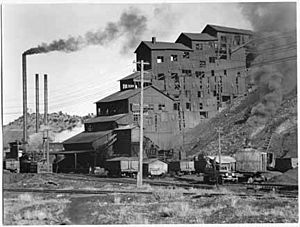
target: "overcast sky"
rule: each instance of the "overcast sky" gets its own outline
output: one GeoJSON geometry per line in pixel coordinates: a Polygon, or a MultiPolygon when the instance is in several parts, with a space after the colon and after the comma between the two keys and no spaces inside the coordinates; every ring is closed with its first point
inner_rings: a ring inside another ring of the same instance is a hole
{"type": "Polygon", "coordinates": [[[48,74],[49,90],[49,112],[63,111],[70,114],[83,115],[90,113],[95,113],[96,108],[94,102],[118,90],[119,84],[118,80],[130,74],[136,66],[132,63],[135,58],[134,50],[141,40],[151,40],[151,36],[156,36],[158,41],[167,41],[174,42],[181,32],[200,32],[208,23],[247,29],[251,29],[250,23],[244,18],[238,5],[234,3],[226,3],[222,4],[214,3],[201,3],[185,4],[134,4],[61,4],[57,5],[51,4],[35,5],[3,5],[3,101],[4,125],[22,115],[22,87],[21,56],[23,52],[42,43],[50,43],[54,40],[61,39],[66,39],[71,36],[77,37],[89,31],[103,31],[109,22],[117,23],[124,12],[134,12],[138,18],[142,18],[145,26],[139,34],[138,41],[133,41],[133,46],[124,50],[124,46],[128,47],[128,39],[130,35],[125,33],[118,36],[104,45],[91,45],[77,51],[68,53],[55,51],[44,54],[32,55],[27,57],[28,94],[28,107],[31,112],[35,112],[34,73],[40,73],[40,111],[43,112],[43,74],[48,74]]]}

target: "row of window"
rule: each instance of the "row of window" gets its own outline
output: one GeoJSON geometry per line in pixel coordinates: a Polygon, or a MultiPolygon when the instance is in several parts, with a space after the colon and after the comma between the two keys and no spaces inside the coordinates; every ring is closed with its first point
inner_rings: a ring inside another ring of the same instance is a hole
{"type": "MultiPolygon", "coordinates": [[[[144,107],[144,111],[154,110],[154,104],[148,104],[146,105],[148,106],[144,107]]],[[[139,110],[139,106],[133,105],[135,104],[130,103],[130,110],[133,111],[137,111],[139,110]]],[[[165,104],[158,104],[158,110],[160,110],[164,111],[165,109],[165,104]]]]}
{"type": "MultiPolygon", "coordinates": [[[[195,49],[198,50],[203,50],[204,44],[202,43],[196,43],[195,45],[195,49]]],[[[211,48],[217,48],[217,43],[210,41],[209,43],[208,41],[208,46],[211,48]]]]}
{"type": "MultiPolygon", "coordinates": [[[[157,56],[157,63],[163,63],[165,59],[165,57],[163,56],[157,56]]],[[[173,61],[178,61],[178,55],[170,55],[170,61],[175,62],[173,61]]],[[[189,59],[190,55],[190,53],[188,52],[183,52],[183,58],[185,59],[189,59]]]]}
{"type": "MultiPolygon", "coordinates": [[[[205,77],[205,72],[203,71],[195,71],[195,75],[196,77],[201,79],[205,77]]],[[[182,74],[188,77],[190,77],[192,76],[192,72],[193,71],[184,69],[183,71],[182,69],[182,74]]],[[[171,79],[174,79],[179,82],[179,78],[178,73],[171,73],[171,79]]],[[[165,74],[163,73],[159,73],[157,76],[157,80],[165,80],[165,74]]],[[[215,70],[211,70],[211,76],[215,76],[215,70]]],[[[223,70],[224,76],[227,76],[227,70],[223,70]]],[[[240,75],[240,72],[237,73],[237,79],[240,75]]],[[[222,76],[219,77],[222,78],[222,76]]],[[[215,79],[216,81],[216,78],[215,79]]]]}
{"type": "MultiPolygon", "coordinates": [[[[176,110],[181,111],[180,107],[180,103],[174,103],[174,110],[176,110]]],[[[186,110],[192,111],[191,110],[191,104],[192,103],[188,102],[186,104],[186,110]]],[[[203,102],[199,103],[199,109],[202,110],[203,110],[203,103],[201,103],[203,102]]]]}

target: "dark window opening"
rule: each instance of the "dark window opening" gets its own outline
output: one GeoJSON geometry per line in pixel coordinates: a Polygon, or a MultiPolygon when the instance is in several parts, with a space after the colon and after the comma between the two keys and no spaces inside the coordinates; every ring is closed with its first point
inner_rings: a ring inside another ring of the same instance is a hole
{"type": "Polygon", "coordinates": [[[197,43],[196,46],[196,50],[203,50],[203,44],[201,44],[197,43]]]}
{"type": "Polygon", "coordinates": [[[158,56],[157,59],[157,63],[161,63],[164,62],[164,57],[162,56],[158,56]]]}
{"type": "Polygon", "coordinates": [[[174,80],[178,79],[178,74],[176,73],[171,73],[171,79],[176,79],[174,80]]]}
{"type": "Polygon", "coordinates": [[[178,59],[177,55],[171,55],[171,56],[170,60],[173,61],[178,61],[178,59]]]}
{"type": "Polygon", "coordinates": [[[159,110],[165,110],[165,104],[159,104],[158,107],[159,110]]]}
{"type": "Polygon", "coordinates": [[[227,70],[224,70],[224,74],[226,77],[227,73],[227,70]]]}
{"type": "Polygon", "coordinates": [[[196,71],[195,73],[197,78],[204,78],[205,76],[205,72],[203,71],[196,71]]]}
{"type": "Polygon", "coordinates": [[[222,102],[225,102],[230,101],[230,96],[222,96],[222,102]]]}
{"type": "Polygon", "coordinates": [[[209,63],[215,63],[216,57],[209,57],[209,63]]]}
{"type": "Polygon", "coordinates": [[[149,104],[148,106],[148,110],[154,110],[154,104],[149,104]]]}
{"type": "Polygon", "coordinates": [[[138,114],[134,114],[133,116],[133,120],[134,122],[138,122],[138,114]]]}
{"type": "Polygon", "coordinates": [[[204,118],[208,118],[208,112],[206,111],[200,111],[199,114],[200,112],[200,117],[204,118]]]}
{"type": "Polygon", "coordinates": [[[183,52],[183,58],[188,59],[189,59],[189,52],[183,52]]]}
{"type": "Polygon", "coordinates": [[[227,43],[225,42],[227,42],[227,38],[228,37],[224,36],[219,37],[221,38],[221,42],[227,43]]]}
{"type": "Polygon", "coordinates": [[[180,103],[174,103],[174,107],[173,105],[174,109],[175,110],[179,110],[180,107],[180,103]]]}
{"type": "Polygon", "coordinates": [[[214,70],[211,70],[211,76],[215,76],[215,74],[214,70]]]}
{"type": "Polygon", "coordinates": [[[199,103],[199,109],[202,110],[203,108],[203,103],[199,103]]]}
{"type": "Polygon", "coordinates": [[[240,45],[241,41],[241,36],[239,35],[235,35],[234,38],[234,45],[240,45]]]}
{"type": "Polygon", "coordinates": [[[217,96],[217,91],[215,89],[213,92],[213,96],[217,96]]]}
{"type": "Polygon", "coordinates": [[[203,97],[203,91],[198,91],[198,97],[201,98],[203,97]]]}
{"type": "Polygon", "coordinates": [[[165,80],[165,75],[162,73],[158,74],[158,75],[157,79],[160,80],[165,80]]]}
{"type": "Polygon", "coordinates": [[[200,61],[199,67],[205,67],[206,65],[206,61],[200,61]]]}
{"type": "Polygon", "coordinates": [[[192,74],[191,70],[182,70],[182,74],[185,74],[187,76],[192,76],[192,74]]]}
{"type": "Polygon", "coordinates": [[[191,103],[186,103],[186,110],[191,110],[191,103]]]}

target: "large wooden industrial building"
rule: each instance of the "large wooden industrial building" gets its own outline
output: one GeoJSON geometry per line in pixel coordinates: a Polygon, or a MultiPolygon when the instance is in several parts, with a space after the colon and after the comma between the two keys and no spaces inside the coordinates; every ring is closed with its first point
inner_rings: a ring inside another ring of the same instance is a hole
{"type": "MultiPolygon", "coordinates": [[[[173,143],[174,136],[179,134],[184,130],[191,129],[200,123],[213,117],[233,99],[246,94],[248,87],[246,78],[248,65],[246,52],[247,44],[252,35],[252,31],[211,25],[207,25],[201,33],[181,33],[175,42],[158,42],[154,36],[151,41],[142,41],[135,50],[137,63],[142,60],[150,64],[145,65],[144,80],[144,139],[145,155],[149,157],[157,155],[159,150],[169,151],[173,149],[173,143]]],[[[119,81],[121,90],[96,102],[96,110],[97,116],[85,122],[85,131],[63,142],[66,151],[86,151],[94,154],[89,156],[100,160],[110,157],[119,156],[137,156],[139,143],[140,99],[141,82],[140,73],[140,64],[137,64],[137,70],[119,81]]]]}

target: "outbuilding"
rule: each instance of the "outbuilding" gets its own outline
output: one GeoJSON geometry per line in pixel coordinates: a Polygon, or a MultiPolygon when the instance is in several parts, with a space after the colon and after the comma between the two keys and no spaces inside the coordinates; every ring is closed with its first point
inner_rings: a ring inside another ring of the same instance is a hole
{"type": "Polygon", "coordinates": [[[159,160],[160,159],[156,159],[152,158],[154,159],[145,159],[143,162],[143,175],[146,176],[160,176],[166,174],[168,171],[168,164],[164,162],[159,160]]]}

